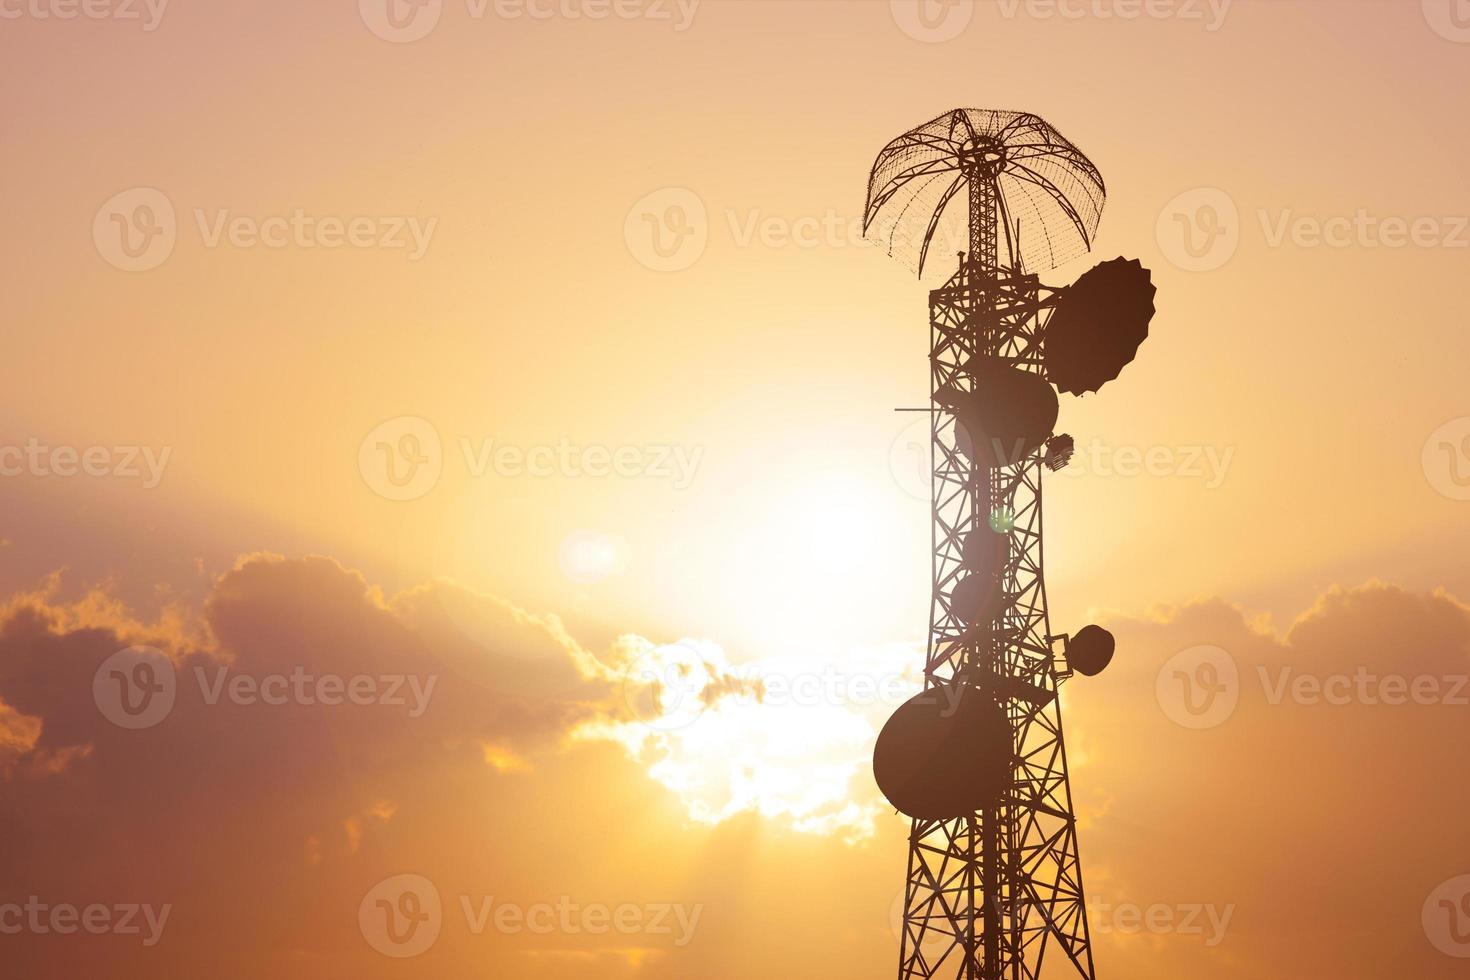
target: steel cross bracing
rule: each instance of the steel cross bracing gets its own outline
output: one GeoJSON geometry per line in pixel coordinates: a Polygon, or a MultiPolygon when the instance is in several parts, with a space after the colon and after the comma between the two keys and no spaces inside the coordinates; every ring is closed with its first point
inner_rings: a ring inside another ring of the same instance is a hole
{"type": "MultiPolygon", "coordinates": [[[[1044,975],[1093,978],[1094,973],[1057,689],[1068,674],[1050,639],[1042,563],[1041,454],[995,469],[975,465],[957,448],[954,415],[937,409],[932,416],[933,510],[933,599],[926,685],[951,682],[963,671],[963,682],[987,689],[1004,704],[1011,723],[1017,760],[1008,793],[994,806],[960,819],[912,823],[899,979],[937,977],[988,980],[1039,978],[1044,975]],[[1005,603],[994,623],[967,625],[950,610],[949,595],[963,574],[960,557],[966,534],[989,525],[1009,533],[1008,557],[997,574],[1005,603]]],[[[997,266],[995,222],[973,220],[971,242],[980,249],[961,259],[959,271],[931,296],[931,391],[972,389],[966,366],[972,356],[986,354],[1027,370],[1041,371],[1040,331],[1058,296],[1032,276],[997,266]]],[[[971,196],[980,215],[994,214],[994,195],[982,191],[971,196]]]]}

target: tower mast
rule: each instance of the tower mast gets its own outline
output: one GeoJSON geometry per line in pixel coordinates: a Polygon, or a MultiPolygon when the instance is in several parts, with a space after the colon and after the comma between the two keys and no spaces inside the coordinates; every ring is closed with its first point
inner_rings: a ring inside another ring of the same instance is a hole
{"type": "Polygon", "coordinates": [[[1030,114],[961,109],[940,117],[889,143],[873,168],[866,219],[870,237],[887,238],[890,254],[906,250],[921,272],[946,208],[964,185],[967,233],[956,273],[930,294],[933,587],[924,688],[960,692],[1005,722],[993,750],[942,760],[956,784],[984,768],[986,755],[1001,758],[995,785],[979,791],[967,813],[943,809],[953,797],[921,786],[907,808],[898,800],[914,773],[930,773],[940,751],[905,755],[913,730],[897,723],[907,704],[884,731],[901,750],[874,764],[880,782],[897,788],[888,798],[911,816],[899,980],[938,977],[957,980],[1037,980],[1048,962],[1062,974],[1096,980],[1057,687],[1074,672],[1095,673],[1113,655],[1109,636],[1105,656],[1092,649],[1055,653],[1046,600],[1042,539],[1042,472],[1059,460],[1046,437],[1055,421],[1056,397],[1046,379],[1045,329],[1066,292],[1043,286],[1027,267],[1048,267],[1072,256],[1056,254],[1066,243],[1088,250],[1102,208],[1102,180],[1088,160],[1045,122],[1030,114]],[[1001,426],[979,426],[961,405],[1000,405],[1000,415],[1021,414],[1039,386],[1043,393],[1039,424],[1030,418],[1014,431],[1014,446],[1002,446],[1001,426]],[[1012,209],[1019,201],[1030,237],[1012,222],[1012,209]],[[922,236],[912,235],[915,220],[928,222],[922,236]]]}

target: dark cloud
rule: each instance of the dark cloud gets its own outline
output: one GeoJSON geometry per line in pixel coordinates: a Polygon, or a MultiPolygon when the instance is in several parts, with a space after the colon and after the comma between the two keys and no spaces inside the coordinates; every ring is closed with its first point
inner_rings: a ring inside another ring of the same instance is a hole
{"type": "MultiPolygon", "coordinates": [[[[502,778],[490,755],[534,767],[539,753],[553,753],[576,721],[594,715],[612,688],[607,680],[584,675],[598,662],[573,644],[559,625],[441,582],[388,603],[358,575],[325,558],[289,561],[259,556],[245,561],[218,581],[196,633],[135,623],[98,595],[67,605],[39,593],[12,602],[0,624],[0,747],[6,789],[0,807],[0,902],[54,895],[53,901],[169,902],[178,908],[169,939],[138,962],[149,971],[212,938],[238,937],[246,924],[264,928],[276,950],[321,944],[321,934],[303,930],[319,913],[281,919],[269,911],[321,892],[307,884],[322,860],[354,854],[421,800],[453,800],[470,789],[493,796],[502,778]],[[113,725],[93,701],[93,674],[119,650],[144,641],[162,649],[172,661],[178,691],[172,711],[152,728],[132,731],[113,725]],[[340,700],[354,677],[373,684],[372,703],[324,704],[317,679],[343,677],[340,700]],[[287,704],[261,704],[263,688],[232,699],[231,684],[279,676],[287,704]]],[[[8,959],[20,964],[73,964],[76,975],[95,974],[96,958],[144,956],[117,937],[26,936],[4,936],[8,959]]]]}
{"type": "Polygon", "coordinates": [[[1112,670],[1095,680],[1077,679],[1067,688],[1069,734],[1085,761],[1072,780],[1081,808],[1093,815],[1083,836],[1094,902],[1234,907],[1225,942],[1206,949],[1194,935],[1104,937],[1135,975],[1155,977],[1184,970],[1198,977],[1375,976],[1460,977],[1464,965],[1432,948],[1419,921],[1423,903],[1436,884],[1467,871],[1463,826],[1470,786],[1456,776],[1470,747],[1470,611],[1450,596],[1417,594],[1375,583],[1356,589],[1331,589],[1280,634],[1223,601],[1202,602],[1150,620],[1114,621],[1120,652],[1112,670]],[[1237,672],[1234,711],[1199,729],[1179,725],[1175,668],[1201,646],[1225,651],[1237,672]]]}

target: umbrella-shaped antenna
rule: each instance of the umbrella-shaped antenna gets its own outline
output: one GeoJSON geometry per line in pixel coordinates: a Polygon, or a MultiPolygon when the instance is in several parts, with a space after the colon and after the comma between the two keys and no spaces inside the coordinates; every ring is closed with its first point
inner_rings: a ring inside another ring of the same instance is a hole
{"type": "Polygon", "coordinates": [[[1045,271],[1089,250],[1104,207],[1105,187],[1094,164],[1046,122],[1031,113],[957,108],[889,142],[879,155],[871,172],[864,225],[865,236],[884,245],[888,252],[921,274],[932,245],[966,247],[973,258],[992,268],[1001,265],[1001,240],[1005,241],[1004,265],[1019,271],[1045,271]]]}

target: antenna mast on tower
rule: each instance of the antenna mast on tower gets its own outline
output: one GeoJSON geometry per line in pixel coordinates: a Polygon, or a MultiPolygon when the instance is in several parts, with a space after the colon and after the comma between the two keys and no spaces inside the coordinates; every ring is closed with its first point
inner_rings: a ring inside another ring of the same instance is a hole
{"type": "Polygon", "coordinates": [[[1112,659],[1113,637],[1091,625],[1071,637],[1052,635],[1047,612],[1042,545],[1042,472],[1063,467],[1073,452],[1071,436],[1053,434],[1060,407],[1053,381],[1076,393],[1095,391],[1131,360],[1152,316],[1153,285],[1137,262],[1105,262],[1064,290],[1041,285],[1036,274],[1089,251],[1104,207],[1104,182],[1090,160],[1045,122],[1028,113],[958,108],[904,134],[880,152],[870,180],[864,232],[923,274],[933,245],[963,245],[956,273],[930,294],[933,586],[924,692],[900,708],[883,730],[873,757],[877,783],[896,808],[912,818],[898,977],[968,980],[1033,980],[1050,974],[1095,978],[1057,687],[1075,673],[1096,674],[1112,659]]]}

